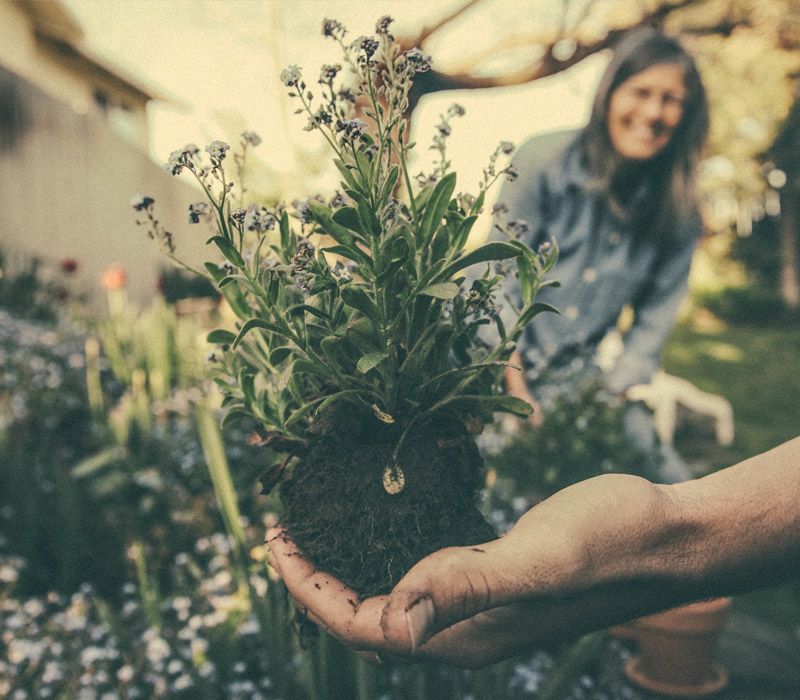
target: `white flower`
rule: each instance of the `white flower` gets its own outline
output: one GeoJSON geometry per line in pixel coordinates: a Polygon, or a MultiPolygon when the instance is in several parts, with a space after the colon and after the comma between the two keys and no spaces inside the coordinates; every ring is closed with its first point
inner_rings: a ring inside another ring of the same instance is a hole
{"type": "Polygon", "coordinates": [[[0,582],[5,583],[14,583],[18,580],[19,572],[12,566],[4,564],[5,565],[0,566],[0,582]]]}
{"type": "Polygon", "coordinates": [[[57,662],[53,661],[49,661],[45,664],[40,681],[44,684],[56,683],[64,679],[64,672],[61,665],[57,662]]]}
{"type": "Polygon", "coordinates": [[[174,680],[173,687],[174,691],[180,691],[192,687],[194,683],[193,679],[187,674],[183,674],[174,680]]]}
{"type": "Polygon", "coordinates": [[[117,679],[122,683],[129,683],[133,679],[134,675],[134,669],[130,664],[125,664],[118,669],[117,674],[117,679]]]}
{"type": "Polygon", "coordinates": [[[171,650],[167,642],[159,636],[149,641],[146,647],[146,656],[154,665],[164,661],[170,654],[171,650]]]}
{"type": "Polygon", "coordinates": [[[300,68],[296,65],[291,65],[283,70],[280,75],[280,79],[283,84],[288,87],[297,86],[302,78],[302,73],[300,68]]]}
{"type": "Polygon", "coordinates": [[[220,161],[224,159],[227,151],[230,150],[230,145],[225,142],[219,140],[215,140],[206,146],[205,150],[209,153],[210,157],[214,160],[220,161]]]}

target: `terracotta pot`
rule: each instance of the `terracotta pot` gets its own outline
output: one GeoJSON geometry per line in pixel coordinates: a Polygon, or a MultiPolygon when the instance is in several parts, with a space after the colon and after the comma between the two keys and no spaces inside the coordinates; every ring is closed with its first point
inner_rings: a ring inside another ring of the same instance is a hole
{"type": "Polygon", "coordinates": [[[638,655],[627,661],[624,671],[629,680],[641,687],[671,697],[702,697],[721,691],[728,683],[728,674],[712,657],[720,633],[725,624],[731,602],[731,598],[718,598],[692,604],[642,618],[611,631],[616,636],[635,640],[638,645],[638,655]]]}

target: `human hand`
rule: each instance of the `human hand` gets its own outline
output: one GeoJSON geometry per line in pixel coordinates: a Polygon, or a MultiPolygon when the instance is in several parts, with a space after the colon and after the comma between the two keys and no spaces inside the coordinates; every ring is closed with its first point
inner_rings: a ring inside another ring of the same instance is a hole
{"type": "Polygon", "coordinates": [[[333,576],[319,571],[301,555],[292,541],[280,529],[269,532],[270,561],[303,611],[315,622],[355,650],[398,660],[429,659],[469,668],[479,667],[523,652],[532,647],[563,642],[585,632],[637,616],[638,608],[591,591],[600,584],[623,577],[632,568],[635,552],[603,556],[602,548],[611,546],[632,528],[640,531],[648,518],[653,519],[654,487],[644,480],[626,475],[604,475],[566,489],[528,511],[505,537],[478,546],[446,548],[432,554],[415,565],[388,595],[364,599],[333,576]]]}
{"type": "MultiPolygon", "coordinates": [[[[392,597],[387,595],[361,600],[359,594],[328,573],[319,571],[298,552],[295,544],[278,528],[268,532],[269,562],[283,580],[301,612],[313,622],[351,648],[364,660],[374,663],[389,662],[399,664],[425,660],[433,660],[464,668],[477,668],[522,651],[526,620],[531,619],[529,629],[535,629],[535,622],[523,605],[500,607],[469,616],[466,607],[461,611],[466,619],[454,624],[423,642],[421,636],[429,634],[435,615],[432,599],[426,596],[399,614],[401,628],[393,632],[391,619],[385,617],[392,597]]],[[[447,571],[456,568],[470,571],[473,567],[468,558],[480,555],[481,546],[473,548],[454,548],[433,554],[430,566],[445,576],[447,571]],[[463,555],[468,561],[459,561],[463,555]]],[[[456,588],[466,596],[478,591],[462,584],[456,588]]],[[[471,605],[478,607],[482,604],[476,599],[471,605]]],[[[450,595],[457,595],[455,587],[450,595]]]]}
{"type": "Polygon", "coordinates": [[[509,359],[508,364],[504,373],[504,377],[506,390],[509,395],[519,398],[531,405],[533,411],[528,417],[527,422],[534,428],[540,428],[543,422],[543,413],[541,404],[537,401],[528,388],[522,368],[523,363],[521,354],[517,351],[514,351],[509,359]]]}

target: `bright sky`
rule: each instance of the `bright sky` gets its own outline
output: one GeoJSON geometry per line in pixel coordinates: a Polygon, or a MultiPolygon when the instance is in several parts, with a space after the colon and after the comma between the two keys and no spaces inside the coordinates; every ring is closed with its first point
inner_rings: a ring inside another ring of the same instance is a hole
{"type": "MultiPolygon", "coordinates": [[[[317,74],[320,64],[340,61],[337,45],[321,36],[322,19],[329,16],[344,22],[353,38],[373,31],[375,20],[386,13],[395,18],[394,34],[411,33],[461,4],[463,0],[282,0],[62,0],[85,30],[88,46],[148,85],[175,98],[174,104],[153,104],[151,114],[151,150],[156,159],[164,162],[170,151],[188,142],[206,143],[217,138],[233,141],[244,128],[258,132],[264,140],[257,154],[291,183],[289,190],[318,189],[320,181],[299,180],[297,176],[326,153],[319,135],[302,131],[306,118],[292,116],[293,108],[276,76],[289,64],[299,64],[309,77],[317,74]]],[[[533,133],[583,125],[606,57],[597,55],[562,75],[524,86],[505,89],[454,92],[426,97],[415,115],[418,169],[427,166],[429,145],[439,116],[453,101],[464,105],[467,115],[455,123],[448,151],[462,188],[474,191],[486,160],[501,139],[519,143],[533,133]]],[[[465,15],[447,39],[427,46],[436,66],[443,67],[516,34],[552,25],[554,0],[491,0],[465,15]]],[[[525,58],[518,53],[506,59],[512,62],[525,58]]],[[[301,195],[309,192],[293,191],[285,194],[301,195]]]]}

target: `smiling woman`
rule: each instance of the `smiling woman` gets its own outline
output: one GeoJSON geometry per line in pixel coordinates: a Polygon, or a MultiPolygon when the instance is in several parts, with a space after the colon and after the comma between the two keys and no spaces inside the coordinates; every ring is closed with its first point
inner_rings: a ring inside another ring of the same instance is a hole
{"type": "MultiPolygon", "coordinates": [[[[564,389],[564,373],[574,372],[574,363],[593,362],[599,342],[615,327],[623,307],[632,306],[634,322],[626,337],[623,355],[604,380],[612,391],[623,395],[630,386],[647,383],[659,366],[659,355],[686,291],[691,258],[702,227],[693,187],[696,166],[708,127],[706,96],[693,60],[676,40],[648,29],[635,32],[620,43],[599,85],[588,125],[578,132],[562,132],[532,139],[522,145],[513,161],[520,179],[505,186],[499,197],[513,221],[528,220],[526,242],[535,248],[554,238],[561,250],[556,275],[563,287],[545,290],[541,298],[563,312],[540,320],[535,329],[527,328],[511,362],[525,367],[526,375],[508,369],[506,379],[509,392],[531,402],[531,391],[546,412],[564,389]]],[[[639,403],[626,408],[626,430],[633,443],[648,452],[656,445],[649,415],[639,403]]],[[[664,465],[646,476],[659,481],[681,481],[691,474],[672,448],[663,447],[664,465]]],[[[519,295],[516,280],[508,279],[506,291],[513,302],[519,295]]],[[[533,412],[534,427],[540,423],[543,411],[533,412]]]]}
{"type": "Polygon", "coordinates": [[[609,137],[615,150],[624,158],[631,160],[647,160],[656,156],[668,145],[683,116],[683,104],[686,94],[682,67],[675,64],[663,64],[647,69],[625,81],[612,95],[609,107],[608,122],[609,137]]]}

